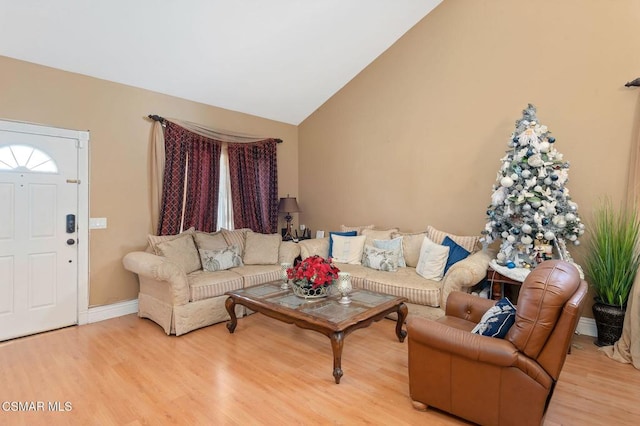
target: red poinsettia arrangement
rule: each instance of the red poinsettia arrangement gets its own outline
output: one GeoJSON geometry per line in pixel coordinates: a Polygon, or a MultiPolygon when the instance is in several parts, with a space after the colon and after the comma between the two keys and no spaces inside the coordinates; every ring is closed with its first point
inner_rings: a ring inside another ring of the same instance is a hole
{"type": "Polygon", "coordinates": [[[316,255],[308,257],[291,268],[287,269],[288,278],[295,281],[303,281],[308,285],[315,289],[324,285],[330,285],[338,276],[339,269],[332,263],[331,259],[325,259],[319,255],[316,255]]]}

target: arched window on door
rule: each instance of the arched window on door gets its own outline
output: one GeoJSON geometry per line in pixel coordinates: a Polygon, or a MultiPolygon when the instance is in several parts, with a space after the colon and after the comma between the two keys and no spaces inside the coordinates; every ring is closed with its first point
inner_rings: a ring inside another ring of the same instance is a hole
{"type": "Polygon", "coordinates": [[[30,172],[47,173],[58,173],[58,168],[54,160],[48,155],[42,151],[33,147],[26,145],[11,145],[0,147],[0,171],[30,172]]]}

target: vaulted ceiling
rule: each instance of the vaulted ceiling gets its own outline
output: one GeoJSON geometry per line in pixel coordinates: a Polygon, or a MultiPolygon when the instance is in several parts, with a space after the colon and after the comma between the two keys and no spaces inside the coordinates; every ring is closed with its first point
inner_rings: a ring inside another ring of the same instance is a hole
{"type": "Polygon", "coordinates": [[[82,0],[0,0],[0,55],[150,90],[202,103],[297,125],[312,113],[439,4],[442,0],[114,0],[98,2],[82,0]]]}

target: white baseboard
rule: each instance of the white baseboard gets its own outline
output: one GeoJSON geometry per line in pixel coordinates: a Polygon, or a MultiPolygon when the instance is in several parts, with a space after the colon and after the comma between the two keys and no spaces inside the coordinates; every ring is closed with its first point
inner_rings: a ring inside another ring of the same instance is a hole
{"type": "MultiPolygon", "coordinates": [[[[81,313],[79,324],[88,324],[139,312],[138,311],[138,299],[129,301],[89,308],[86,313],[81,313]]],[[[595,321],[591,318],[581,317],[576,328],[576,333],[582,335],[597,337],[597,331],[595,321]]]]}
{"type": "Polygon", "coordinates": [[[586,335],[594,337],[597,337],[597,330],[595,322],[593,318],[580,317],[576,330],[576,334],[586,335]]]}
{"type": "Polygon", "coordinates": [[[87,312],[80,315],[80,319],[79,324],[87,324],[101,321],[138,312],[138,299],[134,300],[122,302],[113,304],[94,307],[89,308],[87,312]]]}

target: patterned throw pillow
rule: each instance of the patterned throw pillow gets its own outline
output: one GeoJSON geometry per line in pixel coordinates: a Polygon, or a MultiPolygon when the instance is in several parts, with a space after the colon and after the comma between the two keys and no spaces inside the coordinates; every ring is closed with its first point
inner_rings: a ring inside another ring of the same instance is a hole
{"type": "Polygon", "coordinates": [[[443,246],[435,243],[425,236],[421,248],[417,267],[415,272],[427,279],[435,281],[440,281],[443,277],[449,251],[449,247],[443,246]]]}
{"type": "Polygon", "coordinates": [[[393,272],[397,271],[398,267],[399,252],[396,250],[386,250],[369,245],[365,245],[362,260],[362,265],[377,270],[393,272]]]}
{"type": "Polygon", "coordinates": [[[240,256],[238,247],[234,245],[217,250],[198,249],[204,271],[212,272],[229,269],[235,267],[244,266],[240,256]]]}
{"type": "Polygon", "coordinates": [[[398,259],[398,267],[405,267],[407,266],[405,261],[403,247],[403,237],[401,236],[391,239],[385,239],[381,240],[377,239],[373,240],[373,246],[380,249],[397,251],[396,252],[398,259]]]}
{"type": "Polygon", "coordinates": [[[472,331],[472,333],[493,337],[504,338],[515,321],[516,309],[508,298],[502,298],[491,308],[486,312],[481,319],[480,323],[477,324],[472,331]]]}

